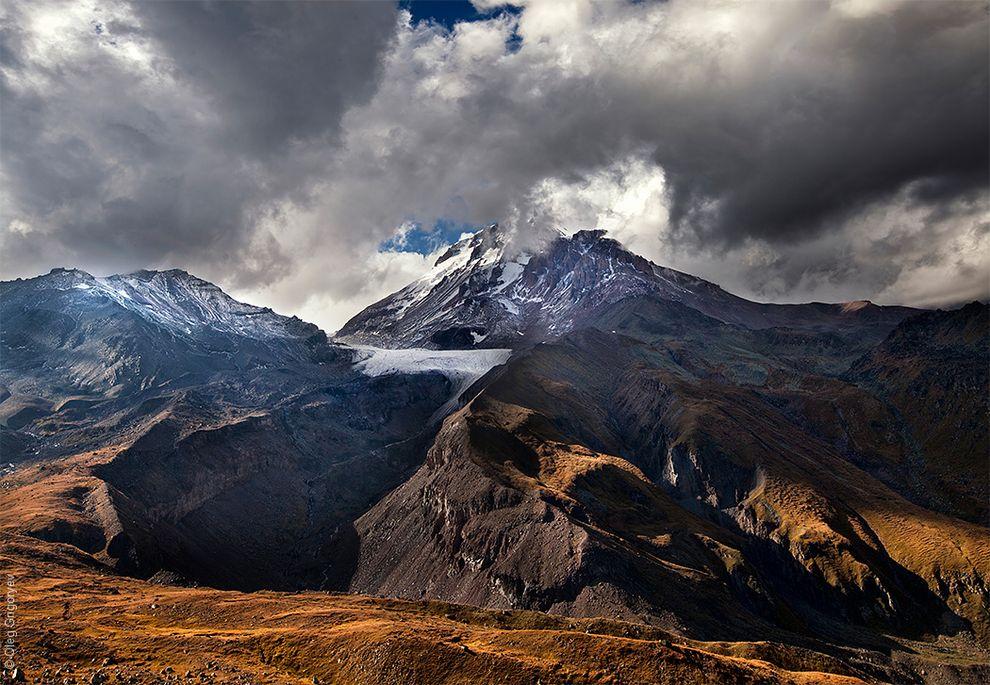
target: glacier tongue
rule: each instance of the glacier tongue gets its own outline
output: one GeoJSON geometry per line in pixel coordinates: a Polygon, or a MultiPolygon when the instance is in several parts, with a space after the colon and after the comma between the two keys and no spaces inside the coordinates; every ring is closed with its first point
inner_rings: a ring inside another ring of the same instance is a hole
{"type": "Polygon", "coordinates": [[[345,345],[355,351],[355,368],[367,376],[378,376],[396,373],[415,374],[433,372],[441,373],[451,381],[451,398],[434,415],[434,419],[443,416],[456,407],[457,398],[476,381],[493,368],[505,363],[511,355],[512,349],[434,350],[421,348],[390,349],[359,345],[345,345]]]}
{"type": "Polygon", "coordinates": [[[393,373],[404,373],[411,374],[431,372],[439,372],[453,380],[469,379],[472,383],[493,368],[504,363],[510,357],[511,349],[434,350],[421,348],[389,349],[369,346],[353,345],[348,347],[356,351],[356,368],[368,376],[378,376],[393,373]]]}

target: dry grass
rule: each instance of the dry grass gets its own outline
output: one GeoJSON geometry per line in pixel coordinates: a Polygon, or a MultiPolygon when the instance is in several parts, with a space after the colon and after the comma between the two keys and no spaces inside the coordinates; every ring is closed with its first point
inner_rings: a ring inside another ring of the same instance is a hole
{"type": "Polygon", "coordinates": [[[30,682],[70,682],[101,682],[99,672],[110,682],[157,683],[165,681],[230,683],[630,683],[859,683],[858,679],[841,675],[779,668],[762,659],[774,652],[755,643],[732,654],[722,644],[713,649],[630,624],[557,618],[530,612],[497,612],[434,602],[408,602],[323,593],[237,593],[195,588],[166,587],[105,574],[88,557],[69,547],[8,535],[3,538],[3,571],[13,577],[17,595],[20,662],[30,682]]]}

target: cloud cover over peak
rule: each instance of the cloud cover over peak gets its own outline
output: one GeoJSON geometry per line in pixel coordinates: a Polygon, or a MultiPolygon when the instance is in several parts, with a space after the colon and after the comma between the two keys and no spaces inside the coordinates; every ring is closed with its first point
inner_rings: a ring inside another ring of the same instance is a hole
{"type": "Polygon", "coordinates": [[[987,6],[981,2],[887,2],[883,0],[805,3],[527,1],[504,13],[497,3],[475,2],[485,18],[452,25],[420,20],[387,3],[95,3],[88,5],[9,4],[2,11],[2,272],[8,278],[66,263],[101,271],[182,265],[245,296],[333,329],[361,307],[414,278],[428,266],[428,257],[378,248],[411,226],[447,222],[608,228],[629,247],[665,264],[707,277],[745,296],[782,301],[868,299],[930,306],[987,296],[990,266],[987,6]]]}

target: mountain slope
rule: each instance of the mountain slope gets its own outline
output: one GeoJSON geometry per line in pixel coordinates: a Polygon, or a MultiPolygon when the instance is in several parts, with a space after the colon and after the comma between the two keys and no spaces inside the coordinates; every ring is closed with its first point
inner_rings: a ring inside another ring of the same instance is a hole
{"type": "Polygon", "coordinates": [[[491,227],[453,247],[435,273],[358,315],[340,333],[346,338],[367,336],[387,345],[479,346],[510,343],[517,350],[509,361],[480,382],[469,405],[447,420],[418,473],[356,521],[360,551],[351,589],[410,598],[444,598],[502,608],[529,608],[576,616],[609,615],[645,621],[700,637],[757,635],[792,642],[795,634],[832,642],[882,645],[886,635],[990,635],[990,540],[974,497],[985,484],[985,423],[986,385],[972,369],[987,367],[986,327],[977,311],[929,314],[862,303],[779,306],[747,302],[700,280],[651,265],[594,231],[554,237],[540,249],[514,257],[511,243],[491,227]],[[931,449],[947,426],[955,427],[963,454],[931,449]],[[919,373],[903,374],[904,361],[919,373]]]}
{"type": "Polygon", "coordinates": [[[990,443],[990,428],[987,418],[990,407],[990,380],[987,353],[990,348],[990,306],[974,302],[958,310],[929,312],[907,319],[892,331],[884,341],[852,365],[849,376],[856,382],[877,392],[904,421],[915,473],[911,486],[936,509],[990,526],[990,484],[986,472],[990,443]]]}
{"type": "Polygon", "coordinates": [[[338,340],[392,347],[424,346],[438,348],[509,347],[546,340],[583,326],[588,319],[603,313],[620,300],[635,296],[646,296],[687,306],[717,320],[753,329],[786,326],[835,331],[866,326],[872,339],[914,311],[905,307],[881,307],[865,302],[840,304],[772,305],[755,303],[733,295],[702,279],[654,264],[626,250],[602,231],[580,231],[569,237],[551,232],[528,237],[525,245],[517,244],[517,237],[495,224],[455,243],[437,261],[432,271],[412,284],[364,310],[345,324],[336,335],[338,340]]]}
{"type": "Polygon", "coordinates": [[[180,271],[137,273],[97,278],[78,270],[57,269],[42,277],[0,283],[0,316],[3,322],[0,350],[3,360],[1,382],[18,393],[75,395],[91,393],[128,394],[149,386],[173,382],[188,374],[201,376],[215,372],[328,361],[335,353],[321,330],[297,319],[277,315],[268,309],[239,303],[212,284],[180,271]]]}
{"type": "Polygon", "coordinates": [[[769,393],[695,375],[659,350],[622,335],[585,330],[514,357],[463,410],[448,419],[419,472],[357,521],[361,552],[351,589],[410,597],[448,598],[495,607],[538,609],[570,615],[611,615],[644,620],[706,638],[740,639],[745,633],[778,640],[782,629],[828,637],[858,625],[863,632],[857,639],[878,643],[867,629],[910,634],[973,629],[985,637],[990,629],[990,534],[982,527],[935,514],[909,502],[853,464],[826,441],[811,436],[798,419],[779,412],[780,391],[769,393]]]}

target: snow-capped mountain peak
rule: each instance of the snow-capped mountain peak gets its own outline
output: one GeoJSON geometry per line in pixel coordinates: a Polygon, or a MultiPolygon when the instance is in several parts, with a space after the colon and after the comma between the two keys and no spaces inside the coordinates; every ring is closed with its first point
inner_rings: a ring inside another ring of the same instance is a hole
{"type": "MultiPolygon", "coordinates": [[[[11,370],[31,365],[38,354],[47,359],[42,380],[65,392],[113,391],[126,394],[156,385],[216,372],[327,362],[336,352],[317,326],[275,313],[269,309],[239,302],[214,285],[182,271],[144,271],[100,277],[75,269],[54,269],[48,274],[31,279],[0,282],[0,318],[5,323],[0,342],[0,355],[11,370]]],[[[29,390],[36,393],[44,389],[40,386],[29,390]]]]}
{"type": "Polygon", "coordinates": [[[79,304],[109,301],[176,335],[188,336],[204,330],[260,338],[297,336],[296,326],[286,324],[294,320],[276,314],[269,308],[242,303],[229,296],[219,287],[179,269],[165,271],[141,270],[129,273],[98,277],[77,269],[58,268],[46,275],[28,281],[43,290],[67,291],[84,298],[79,304]]]}
{"type": "Polygon", "coordinates": [[[599,230],[580,231],[569,237],[555,229],[512,231],[493,224],[451,245],[423,277],[359,314],[341,329],[338,335],[342,340],[393,347],[425,346],[434,347],[501,347],[514,345],[538,332],[562,333],[572,327],[575,319],[584,311],[638,292],[684,288],[672,280],[686,275],[655,271],[660,268],[630,253],[599,230]]]}
{"type": "Polygon", "coordinates": [[[905,313],[871,305],[858,309],[827,304],[785,305],[763,304],[740,298],[703,279],[659,265],[629,251],[601,230],[580,230],[568,236],[557,230],[529,228],[513,231],[493,224],[449,246],[429,272],[408,286],[365,309],[342,327],[336,337],[344,342],[396,348],[415,347],[441,348],[510,347],[551,338],[586,325],[624,298],[645,297],[686,306],[716,320],[755,329],[779,326],[835,326],[856,317],[899,319],[905,313]]]}

